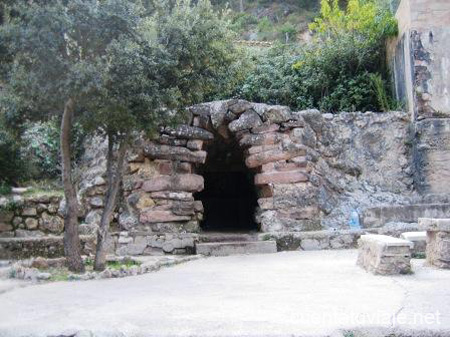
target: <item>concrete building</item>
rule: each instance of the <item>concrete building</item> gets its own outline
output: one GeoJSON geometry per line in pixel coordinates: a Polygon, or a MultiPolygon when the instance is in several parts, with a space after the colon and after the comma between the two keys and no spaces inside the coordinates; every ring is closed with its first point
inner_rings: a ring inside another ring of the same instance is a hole
{"type": "Polygon", "coordinates": [[[393,5],[399,24],[399,33],[398,38],[390,42],[388,55],[393,73],[396,94],[397,98],[405,103],[407,110],[411,112],[416,120],[434,117],[450,117],[450,51],[449,47],[450,43],[450,0],[402,0],[396,1],[393,5]]]}

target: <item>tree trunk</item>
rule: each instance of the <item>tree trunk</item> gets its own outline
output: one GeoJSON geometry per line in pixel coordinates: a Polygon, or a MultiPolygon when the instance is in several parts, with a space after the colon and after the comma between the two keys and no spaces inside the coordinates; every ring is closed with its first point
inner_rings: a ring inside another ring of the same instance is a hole
{"type": "Polygon", "coordinates": [[[105,196],[105,206],[102,215],[100,224],[97,235],[97,243],[94,267],[95,271],[103,271],[106,266],[106,253],[110,224],[113,213],[116,206],[117,197],[122,179],[123,175],[124,166],[128,146],[127,139],[123,139],[120,143],[115,170],[113,169],[114,155],[114,141],[112,135],[108,135],[107,171],[107,181],[108,185],[107,192],[105,196]]]}
{"type": "Polygon", "coordinates": [[[61,134],[60,139],[62,166],[62,176],[66,205],[66,209],[64,219],[64,250],[69,270],[73,272],[84,272],[84,265],[81,256],[81,248],[78,230],[78,212],[79,214],[77,195],[72,181],[71,172],[71,149],[70,145],[71,141],[71,134],[72,122],[74,111],[74,103],[73,99],[69,99],[65,105],[61,125],[61,134]]]}

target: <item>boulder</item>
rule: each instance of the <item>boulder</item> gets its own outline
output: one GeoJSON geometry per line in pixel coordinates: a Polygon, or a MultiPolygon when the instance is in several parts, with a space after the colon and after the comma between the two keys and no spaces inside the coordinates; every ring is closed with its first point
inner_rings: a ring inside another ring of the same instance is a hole
{"type": "Polygon", "coordinates": [[[229,124],[229,130],[233,132],[243,131],[244,130],[248,130],[259,126],[263,124],[262,123],[261,119],[258,114],[254,111],[253,110],[249,110],[244,113],[238,119],[234,121],[229,124]]]}
{"type": "Polygon", "coordinates": [[[234,100],[230,101],[228,105],[228,109],[233,113],[237,115],[239,115],[252,108],[252,104],[249,102],[244,100],[238,99],[239,100],[234,100]]]}
{"type": "Polygon", "coordinates": [[[269,122],[270,123],[275,123],[280,124],[278,123],[286,122],[293,118],[291,111],[288,107],[284,106],[271,106],[265,113],[263,117],[265,121],[269,122]]]}
{"type": "Polygon", "coordinates": [[[37,229],[39,224],[38,225],[38,220],[34,218],[26,218],[25,221],[25,225],[28,230],[32,230],[37,229]]]}
{"type": "Polygon", "coordinates": [[[218,101],[210,103],[210,114],[211,122],[214,128],[215,129],[216,129],[224,123],[228,110],[228,102],[230,101],[218,101]]]}
{"type": "Polygon", "coordinates": [[[58,234],[62,233],[62,232],[64,228],[64,223],[63,219],[58,216],[49,215],[49,214],[45,212],[43,213],[42,213],[39,221],[41,230],[45,230],[48,231],[52,233],[58,234]]]}
{"type": "Polygon", "coordinates": [[[101,197],[94,197],[90,199],[89,203],[92,207],[96,208],[100,208],[104,206],[103,202],[103,198],[101,197]]]}

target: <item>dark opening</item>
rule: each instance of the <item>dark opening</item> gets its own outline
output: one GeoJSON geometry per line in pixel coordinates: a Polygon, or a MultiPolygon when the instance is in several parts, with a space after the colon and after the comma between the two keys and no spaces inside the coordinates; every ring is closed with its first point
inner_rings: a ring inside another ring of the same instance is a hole
{"type": "Polygon", "coordinates": [[[259,230],[254,218],[257,204],[257,196],[254,184],[254,175],[245,165],[245,160],[242,151],[235,140],[226,140],[217,135],[218,140],[208,146],[207,151],[208,152],[207,161],[199,170],[199,174],[203,176],[205,180],[205,189],[196,195],[196,199],[201,200],[204,207],[204,219],[201,224],[202,229],[208,231],[248,231],[259,230]]]}

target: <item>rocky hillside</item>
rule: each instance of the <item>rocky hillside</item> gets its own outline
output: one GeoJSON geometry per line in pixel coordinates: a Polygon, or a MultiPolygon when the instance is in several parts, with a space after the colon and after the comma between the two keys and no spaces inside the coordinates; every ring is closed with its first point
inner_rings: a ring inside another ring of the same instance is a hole
{"type": "Polygon", "coordinates": [[[231,11],[233,25],[233,29],[241,35],[243,40],[270,41],[280,40],[284,42],[302,39],[302,35],[307,31],[308,23],[311,22],[318,12],[319,6],[319,0],[289,0],[285,1],[279,0],[274,1],[264,0],[214,0],[214,5],[221,9],[228,7],[231,11]]]}

